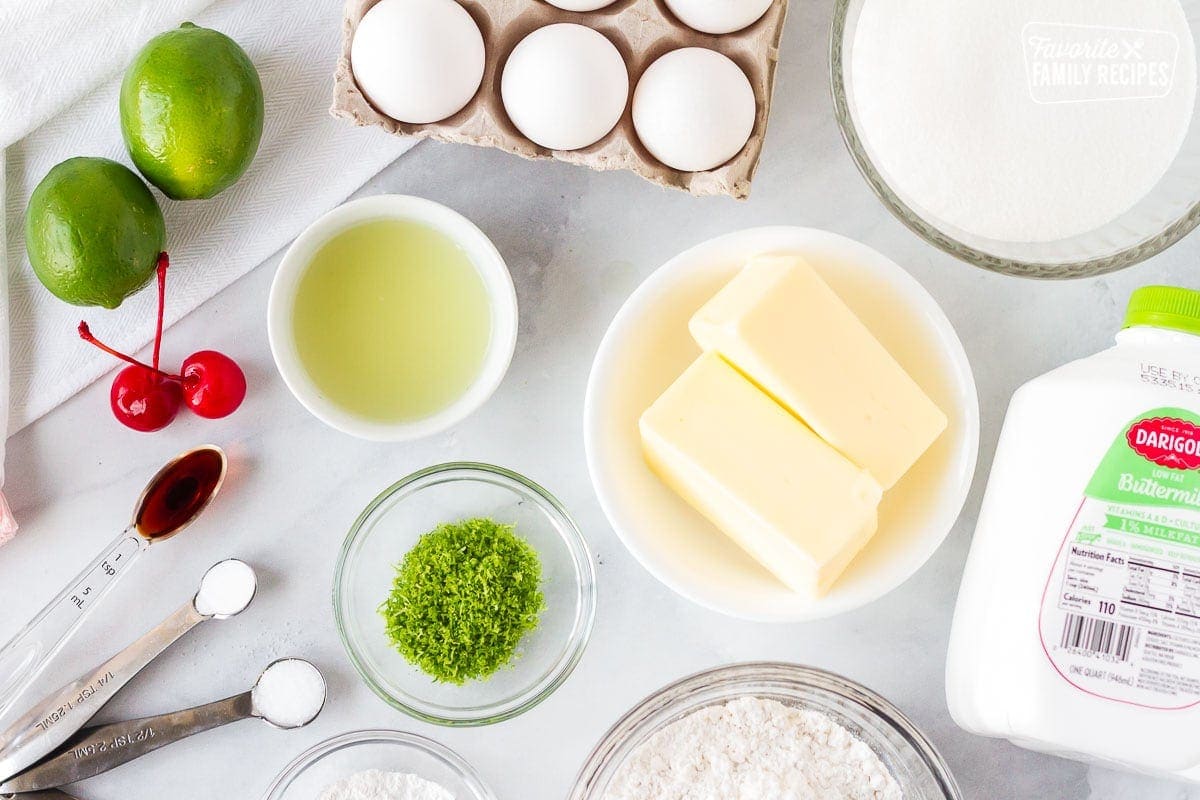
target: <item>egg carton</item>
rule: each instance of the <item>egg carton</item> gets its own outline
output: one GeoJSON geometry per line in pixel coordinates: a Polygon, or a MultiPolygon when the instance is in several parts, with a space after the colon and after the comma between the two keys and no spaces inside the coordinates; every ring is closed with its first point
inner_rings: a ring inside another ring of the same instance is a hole
{"type": "Polygon", "coordinates": [[[627,169],[656,184],[686,191],[698,196],[726,195],[745,200],[760,157],[770,111],[787,0],[775,0],[764,16],[748,28],[725,35],[708,35],[689,28],[673,16],[662,0],[621,0],[594,12],[572,12],[559,9],[541,0],[458,0],[479,26],[486,44],[486,67],[480,90],[465,108],[445,120],[427,124],[402,123],[384,115],[369,102],[355,83],[350,62],[351,45],[359,20],[380,0],[345,0],[342,53],[337,64],[332,114],[361,126],[376,125],[394,134],[496,148],[530,159],[551,158],[601,171],[627,169]],[[630,79],[630,99],[617,126],[596,144],[573,151],[549,150],[525,138],[507,117],[500,95],[501,72],[509,54],[526,35],[543,26],[564,21],[586,25],[607,36],[625,59],[630,79]],[[738,64],[750,80],[758,106],[751,138],[739,153],[720,167],[704,172],[682,172],[668,167],[655,159],[639,141],[632,122],[631,105],[633,90],[645,69],[664,53],[683,47],[703,47],[720,52],[738,64]]]}

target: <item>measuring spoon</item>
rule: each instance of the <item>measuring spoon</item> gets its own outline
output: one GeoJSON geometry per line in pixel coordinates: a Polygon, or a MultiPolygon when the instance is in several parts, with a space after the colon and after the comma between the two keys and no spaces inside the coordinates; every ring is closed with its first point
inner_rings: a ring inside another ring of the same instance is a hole
{"type": "Polygon", "coordinates": [[[0,718],[8,710],[61,648],[91,610],[152,544],[170,538],[184,529],[205,509],[218,492],[226,475],[227,463],[223,450],[211,444],[182,453],[167,464],[148,482],[136,504],[132,522],[54,599],[0,650],[0,718]]]}
{"type": "Polygon", "coordinates": [[[276,661],[265,668],[251,690],[229,698],[186,710],[88,729],[54,756],[0,786],[0,792],[17,792],[16,800],[23,800],[29,795],[21,794],[69,784],[100,774],[181,739],[243,719],[258,718],[277,728],[288,729],[303,727],[315,719],[324,706],[327,692],[325,682],[319,670],[307,660],[291,658],[276,661]],[[285,709],[273,708],[278,704],[281,692],[290,692],[294,704],[285,709]]]}
{"type": "Polygon", "coordinates": [[[23,771],[62,744],[77,732],[135,675],[168,647],[198,624],[210,619],[226,619],[240,613],[252,601],[256,588],[256,577],[250,566],[234,558],[217,563],[207,571],[195,596],[160,624],[103,664],[51,694],[27,712],[0,735],[0,780],[23,771]]]}

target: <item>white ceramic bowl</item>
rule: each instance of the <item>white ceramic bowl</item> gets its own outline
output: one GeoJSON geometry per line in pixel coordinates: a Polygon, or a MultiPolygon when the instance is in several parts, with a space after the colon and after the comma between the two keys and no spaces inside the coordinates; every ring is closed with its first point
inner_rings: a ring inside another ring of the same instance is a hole
{"type": "Polygon", "coordinates": [[[443,205],[421,198],[402,195],[380,195],[352,201],[333,209],[308,227],[290,246],[275,274],[268,302],[268,334],[274,361],[289,390],[314,416],[334,428],[361,438],[380,441],[404,441],[435,434],[460,422],[487,401],[503,379],[514,353],[518,324],[518,306],[511,276],[500,253],[486,235],[464,216],[443,205]],[[396,422],[373,421],[354,414],[328,399],[312,381],[297,352],[292,327],[292,317],[298,286],[315,253],[335,235],[358,224],[377,219],[411,220],[437,229],[463,248],[481,276],[490,299],[492,330],[483,366],[473,384],[450,406],[419,420],[396,422]]]}
{"type": "Polygon", "coordinates": [[[931,557],[950,531],[965,501],[975,469],[979,435],[978,401],[971,369],[958,337],[936,302],[904,269],[871,248],[833,233],[797,227],[769,227],[740,231],[705,242],[677,256],[651,275],[623,305],[602,341],[591,372],[585,406],[585,442],[592,481],[608,519],[629,550],[657,579],[694,602],[731,616],[764,621],[800,621],[836,615],[872,602],[904,582],[931,557]],[[804,255],[949,417],[949,428],[901,481],[886,494],[880,509],[879,531],[826,597],[808,600],[785,587],[657,478],[643,460],[637,423],[639,416],[700,352],[688,333],[687,320],[755,254],[791,252],[804,255]]]}

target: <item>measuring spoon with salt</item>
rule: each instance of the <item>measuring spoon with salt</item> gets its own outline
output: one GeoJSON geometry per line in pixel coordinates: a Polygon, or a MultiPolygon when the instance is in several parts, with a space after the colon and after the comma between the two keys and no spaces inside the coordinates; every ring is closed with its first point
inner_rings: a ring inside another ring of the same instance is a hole
{"type": "Polygon", "coordinates": [[[195,520],[217,494],[223,482],[227,467],[226,455],[218,446],[206,445],[182,453],[157,472],[144,489],[136,504],[132,522],[56,597],[0,650],[0,717],[15,702],[62,647],[93,608],[151,545],[173,537],[195,520]]]}
{"type": "Polygon", "coordinates": [[[190,709],[87,729],[54,756],[0,786],[0,794],[15,791],[17,800],[30,797],[23,792],[32,792],[69,784],[100,774],[181,739],[243,719],[258,718],[277,728],[292,729],[305,726],[317,717],[325,704],[327,689],[321,672],[311,663],[301,659],[289,658],[276,661],[266,667],[250,691],[225,699],[190,709]]]}
{"type": "Polygon", "coordinates": [[[258,587],[254,570],[241,560],[229,559],[216,564],[206,572],[194,597],[156,627],[101,665],[51,694],[27,712],[0,735],[0,779],[6,779],[25,770],[64,743],[77,732],[135,675],[168,647],[201,622],[212,619],[225,619],[237,615],[250,604],[258,587]]]}

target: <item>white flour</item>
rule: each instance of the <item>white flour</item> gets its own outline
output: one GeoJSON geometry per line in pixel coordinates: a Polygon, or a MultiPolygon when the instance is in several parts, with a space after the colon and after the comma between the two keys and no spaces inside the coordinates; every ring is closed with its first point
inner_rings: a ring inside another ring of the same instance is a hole
{"type": "Polygon", "coordinates": [[[865,3],[854,34],[851,62],[856,118],[866,149],[899,196],[918,211],[975,235],[1008,241],[1050,241],[1089,232],[1115,219],[1138,203],[1161,178],[1178,153],[1189,126],[1196,95],[1196,53],[1185,15],[1178,0],[871,0],[865,3]]]}
{"type": "Polygon", "coordinates": [[[369,770],[352,775],[325,789],[317,800],[455,800],[454,794],[441,785],[412,774],[374,770],[369,770]]]}
{"type": "Polygon", "coordinates": [[[823,712],[796,708],[768,699],[744,698],[699,710],[659,731],[633,752],[606,791],[605,800],[861,800],[903,800],[902,790],[876,754],[823,712]]]}

